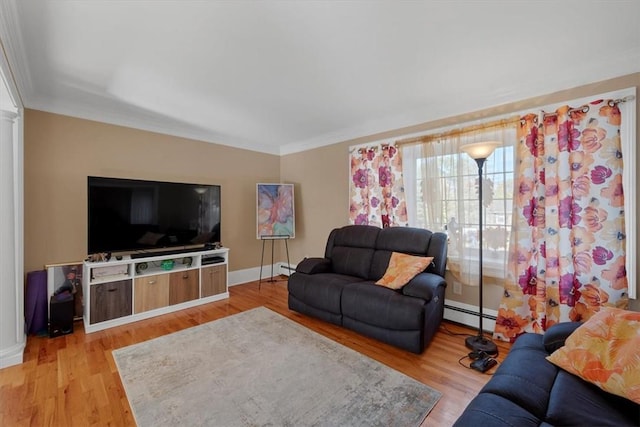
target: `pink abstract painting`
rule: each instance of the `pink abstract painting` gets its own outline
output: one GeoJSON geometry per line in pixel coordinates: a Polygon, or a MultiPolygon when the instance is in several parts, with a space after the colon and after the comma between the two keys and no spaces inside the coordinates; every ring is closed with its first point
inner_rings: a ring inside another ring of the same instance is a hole
{"type": "Polygon", "coordinates": [[[257,239],[295,238],[295,233],[294,188],[293,184],[257,184],[257,239]]]}

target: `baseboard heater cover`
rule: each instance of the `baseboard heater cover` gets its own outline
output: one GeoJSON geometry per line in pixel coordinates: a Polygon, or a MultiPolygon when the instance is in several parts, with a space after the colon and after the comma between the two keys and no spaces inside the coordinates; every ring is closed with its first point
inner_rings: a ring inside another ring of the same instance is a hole
{"type": "Polygon", "coordinates": [[[296,266],[296,265],[289,264],[289,265],[285,263],[280,263],[279,268],[279,273],[283,275],[289,276],[293,273],[295,272],[296,266]]]}
{"type": "MultiPolygon", "coordinates": [[[[479,312],[459,307],[453,306],[446,304],[445,303],[444,308],[447,309],[459,312],[466,314],[477,316],[479,316],[479,312]]],[[[492,315],[487,314],[483,312],[483,318],[485,319],[489,319],[494,321],[497,320],[497,317],[492,315]]]]}

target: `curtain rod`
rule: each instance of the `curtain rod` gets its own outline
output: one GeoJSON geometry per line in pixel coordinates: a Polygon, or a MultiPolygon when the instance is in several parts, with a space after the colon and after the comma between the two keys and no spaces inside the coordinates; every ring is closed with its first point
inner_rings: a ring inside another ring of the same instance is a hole
{"type": "Polygon", "coordinates": [[[464,134],[477,131],[481,131],[495,128],[506,127],[520,123],[520,116],[514,116],[506,119],[495,120],[490,122],[467,126],[461,128],[453,129],[448,131],[414,137],[402,140],[396,141],[396,145],[400,146],[403,145],[430,142],[436,140],[464,134]]]}
{"type": "MultiPolygon", "coordinates": [[[[510,125],[520,123],[522,116],[518,115],[510,118],[495,120],[490,122],[467,126],[447,131],[399,140],[395,142],[396,146],[429,142],[436,140],[459,135],[476,131],[488,130],[493,128],[506,127],[510,125]]],[[[622,98],[608,100],[609,106],[614,106],[620,103],[624,103],[635,99],[634,95],[629,95],[622,98]]],[[[578,111],[588,108],[588,104],[583,105],[583,106],[569,110],[569,112],[578,111]]],[[[549,113],[542,111],[545,116],[549,116],[556,113],[549,113]]]]}
{"type": "MultiPolygon", "coordinates": [[[[607,100],[607,106],[613,107],[621,103],[624,103],[635,99],[635,96],[631,95],[622,98],[616,99],[611,99],[607,100]]],[[[570,108],[566,111],[569,113],[580,112],[587,113],[590,108],[590,104],[585,104],[581,106],[574,108],[570,108]]],[[[542,111],[543,116],[546,117],[553,116],[559,114],[556,112],[547,112],[543,110],[542,111]]],[[[604,99],[600,99],[592,102],[605,101],[604,99]]]]}

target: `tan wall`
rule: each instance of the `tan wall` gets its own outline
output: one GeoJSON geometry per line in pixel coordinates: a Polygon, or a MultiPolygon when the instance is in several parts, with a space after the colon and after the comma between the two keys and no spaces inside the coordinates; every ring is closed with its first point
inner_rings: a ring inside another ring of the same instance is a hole
{"type": "MultiPolygon", "coordinates": [[[[305,256],[322,256],[328,233],[332,228],[348,224],[348,146],[387,139],[393,141],[401,136],[490,117],[506,114],[631,87],[640,88],[640,72],[630,75],[496,107],[472,113],[444,119],[348,141],[330,146],[284,156],[281,160],[281,177],[283,182],[296,183],[297,234],[301,237],[290,244],[291,263],[295,263],[305,256]]],[[[488,308],[497,309],[503,290],[500,282],[488,278],[485,282],[485,303],[488,308]]],[[[445,296],[449,299],[477,306],[478,291],[477,287],[463,286],[462,295],[454,295],[450,285],[445,296]]],[[[640,201],[640,174],[637,174],[636,198],[640,201]]],[[[638,128],[637,135],[640,136],[640,108],[637,109],[638,116],[637,120],[638,128]]],[[[637,301],[633,303],[634,310],[640,310],[640,305],[637,301]]],[[[638,150],[636,164],[640,166],[640,150],[638,150]]],[[[640,244],[640,232],[635,240],[640,244]]]]}
{"type": "MultiPolygon", "coordinates": [[[[27,110],[25,120],[25,271],[42,268],[43,264],[81,260],[86,256],[86,175],[93,175],[217,184],[222,185],[222,242],[230,248],[230,271],[259,266],[261,245],[255,238],[255,186],[257,182],[282,182],[295,184],[296,220],[296,238],[289,242],[291,263],[297,263],[305,256],[322,256],[329,231],[348,222],[348,146],[386,139],[394,140],[400,136],[560,102],[630,87],[640,87],[640,72],[622,77],[538,97],[489,109],[343,142],[329,146],[280,157],[32,110],[27,110]]],[[[447,298],[475,305],[477,301],[477,287],[463,287],[463,295],[453,295],[451,285],[447,291],[447,298]]],[[[488,282],[485,291],[487,307],[496,309],[502,293],[501,285],[488,282]]],[[[280,260],[285,260],[284,252],[279,248],[280,260]]],[[[635,309],[640,309],[640,304],[634,303],[635,309]]]]}
{"type": "Polygon", "coordinates": [[[257,182],[279,182],[280,157],[276,156],[75,118],[33,110],[26,110],[24,142],[25,170],[25,271],[41,269],[45,264],[83,260],[87,255],[87,175],[222,185],[221,243],[230,248],[230,271],[259,266],[261,245],[255,238],[256,229],[255,204],[257,182]]]}
{"type": "Polygon", "coordinates": [[[347,224],[349,206],[348,193],[349,172],[348,167],[348,144],[335,144],[329,146],[281,157],[282,183],[293,183],[295,188],[296,238],[289,241],[290,260],[292,264],[296,264],[306,256],[323,256],[326,242],[329,232],[333,229],[347,224]]]}

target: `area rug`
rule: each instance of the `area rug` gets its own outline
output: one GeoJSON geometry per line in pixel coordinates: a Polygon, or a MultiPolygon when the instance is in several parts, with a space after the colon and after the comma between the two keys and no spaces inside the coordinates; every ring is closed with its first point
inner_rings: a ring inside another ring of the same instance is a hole
{"type": "Polygon", "coordinates": [[[142,427],[153,426],[419,426],[441,396],[439,392],[407,376],[304,327],[264,307],[254,309],[114,351],[114,357],[137,424],[142,427]]]}

